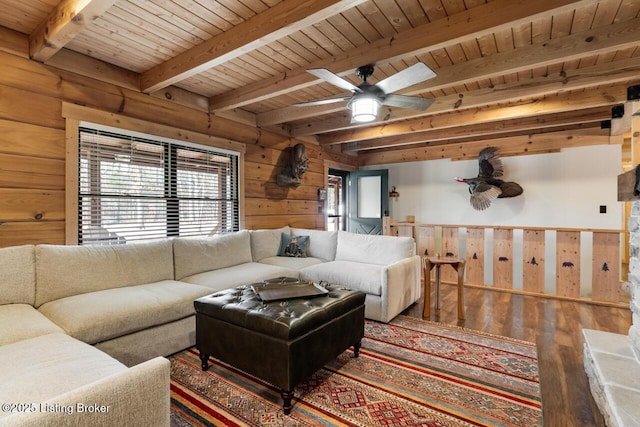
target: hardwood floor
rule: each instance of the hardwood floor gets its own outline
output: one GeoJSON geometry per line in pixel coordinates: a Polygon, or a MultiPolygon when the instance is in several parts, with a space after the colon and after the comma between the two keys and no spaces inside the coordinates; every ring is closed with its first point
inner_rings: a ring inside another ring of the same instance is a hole
{"type": "MultiPolygon", "coordinates": [[[[537,343],[544,423],[545,427],[594,426],[605,426],[604,421],[592,397],[583,365],[583,338],[581,332],[583,328],[608,331],[627,335],[631,322],[630,308],[615,308],[583,303],[519,295],[503,292],[473,288],[465,288],[465,321],[458,321],[456,286],[443,284],[440,293],[440,313],[437,319],[432,306],[430,320],[450,324],[455,324],[471,329],[537,343]]],[[[419,302],[408,308],[403,314],[422,319],[423,303],[419,302]]],[[[432,285],[432,305],[435,297],[432,285]]]]}

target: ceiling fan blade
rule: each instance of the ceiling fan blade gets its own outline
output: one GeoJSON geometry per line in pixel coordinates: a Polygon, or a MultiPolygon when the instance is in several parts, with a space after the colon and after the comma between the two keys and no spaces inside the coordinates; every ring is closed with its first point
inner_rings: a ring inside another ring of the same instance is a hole
{"type": "Polygon", "coordinates": [[[376,86],[382,90],[385,94],[389,94],[437,76],[435,72],[422,62],[419,62],[377,83],[376,86]]]}
{"type": "Polygon", "coordinates": [[[383,101],[383,105],[388,105],[393,107],[397,107],[423,111],[433,104],[434,100],[435,99],[410,96],[391,94],[392,95],[387,95],[383,101]]]}
{"type": "Polygon", "coordinates": [[[362,92],[362,90],[348,81],[333,73],[326,69],[316,68],[318,69],[309,69],[306,71],[317,77],[333,85],[349,91],[356,92],[362,92]]]}
{"type": "Polygon", "coordinates": [[[307,102],[305,102],[293,104],[293,106],[298,107],[316,106],[340,102],[348,100],[352,98],[350,96],[348,97],[338,98],[319,100],[307,102]]]}

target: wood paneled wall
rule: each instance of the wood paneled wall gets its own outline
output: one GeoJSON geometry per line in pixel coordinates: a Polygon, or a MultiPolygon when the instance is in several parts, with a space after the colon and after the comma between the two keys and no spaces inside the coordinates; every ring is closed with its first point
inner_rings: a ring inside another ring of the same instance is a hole
{"type": "Polygon", "coordinates": [[[324,205],[317,201],[317,190],[325,185],[323,161],[319,157],[319,148],[312,145],[307,145],[307,153],[310,157],[309,168],[303,176],[302,183],[298,188],[279,187],[276,183],[276,177],[282,170],[288,162],[289,151],[287,146],[270,148],[264,148],[254,145],[248,146],[245,157],[245,198],[246,208],[245,227],[251,229],[280,227],[286,225],[301,228],[324,229],[324,216],[320,210],[324,205]]]}
{"type": "Polygon", "coordinates": [[[322,152],[317,145],[307,144],[311,164],[299,188],[284,189],[275,185],[275,178],[284,165],[287,149],[299,141],[210,114],[193,102],[191,106],[185,106],[184,98],[177,102],[175,97],[150,96],[131,89],[131,84],[119,86],[44,65],[21,56],[8,53],[0,49],[0,247],[34,243],[64,244],[65,240],[65,121],[62,115],[62,103],[67,102],[95,108],[107,112],[237,141],[246,144],[245,184],[242,192],[245,198],[244,228],[277,227],[288,224],[299,227],[324,228],[323,216],[319,211],[320,204],[317,200],[317,189],[324,186],[323,160],[332,154],[322,152]]]}

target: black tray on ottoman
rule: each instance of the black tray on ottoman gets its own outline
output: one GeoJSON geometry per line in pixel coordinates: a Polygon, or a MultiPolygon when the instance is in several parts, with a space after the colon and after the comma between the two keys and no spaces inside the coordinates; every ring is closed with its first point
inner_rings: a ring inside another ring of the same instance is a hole
{"type": "Polygon", "coordinates": [[[353,345],[356,358],[364,332],[364,307],[365,293],[339,287],[327,286],[327,293],[319,296],[263,302],[250,285],[246,285],[218,292],[195,300],[196,322],[196,347],[199,351],[203,370],[208,369],[208,357],[213,357],[255,376],[281,389],[285,415],[290,413],[294,387],[300,382],[353,345]]]}
{"type": "Polygon", "coordinates": [[[284,278],[280,280],[267,280],[262,283],[252,285],[253,291],[257,293],[261,300],[265,302],[278,300],[308,297],[323,295],[329,292],[327,289],[310,281],[300,281],[297,279],[284,278]]]}

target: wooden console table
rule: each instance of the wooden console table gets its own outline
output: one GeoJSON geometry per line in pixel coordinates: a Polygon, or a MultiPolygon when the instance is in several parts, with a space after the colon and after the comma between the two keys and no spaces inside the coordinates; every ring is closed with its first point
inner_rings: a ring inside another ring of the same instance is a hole
{"type": "Polygon", "coordinates": [[[439,314],[439,297],[441,280],[440,271],[442,265],[450,265],[457,271],[458,275],[457,289],[458,291],[458,318],[464,320],[464,291],[463,286],[464,278],[465,260],[453,257],[426,256],[423,258],[425,286],[424,289],[425,296],[423,318],[429,318],[431,301],[430,286],[431,282],[430,277],[430,272],[435,266],[436,270],[436,275],[435,284],[436,288],[435,303],[436,316],[439,314]]]}

